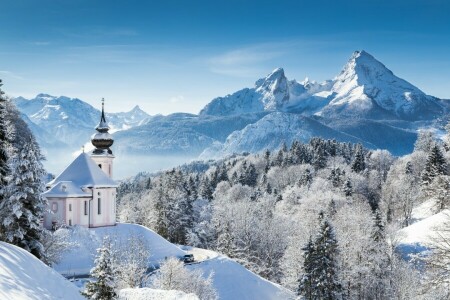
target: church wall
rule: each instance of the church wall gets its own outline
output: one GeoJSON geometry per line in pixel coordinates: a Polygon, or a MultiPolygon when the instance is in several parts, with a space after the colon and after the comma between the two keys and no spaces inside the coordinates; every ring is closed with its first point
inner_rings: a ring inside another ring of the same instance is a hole
{"type": "Polygon", "coordinates": [[[51,212],[45,214],[44,217],[44,227],[47,229],[52,229],[53,221],[58,226],[66,224],[66,213],[65,199],[63,198],[49,198],[48,201],[48,205],[51,212]]]}
{"type": "Polygon", "coordinates": [[[112,155],[91,155],[91,157],[95,162],[97,165],[101,165],[101,168],[103,172],[111,178],[113,177],[113,162],[114,156],[112,155]]]}
{"type": "Polygon", "coordinates": [[[94,195],[92,203],[91,219],[91,223],[93,227],[107,226],[111,225],[115,225],[115,198],[116,188],[100,188],[98,189],[94,189],[94,195]],[[100,200],[100,215],[98,210],[99,198],[100,200]]]}

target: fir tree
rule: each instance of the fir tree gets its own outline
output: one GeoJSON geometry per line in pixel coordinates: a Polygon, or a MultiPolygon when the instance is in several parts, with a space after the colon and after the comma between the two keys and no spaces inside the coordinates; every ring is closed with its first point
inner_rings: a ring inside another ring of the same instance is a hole
{"type": "Polygon", "coordinates": [[[304,274],[300,277],[299,282],[299,286],[297,290],[297,295],[304,295],[305,299],[310,300],[314,299],[313,296],[313,280],[312,276],[314,269],[314,246],[312,241],[312,237],[310,235],[308,242],[305,247],[302,248],[304,261],[303,264],[303,268],[304,274]]]}
{"type": "Polygon", "coordinates": [[[9,199],[2,208],[4,215],[3,224],[5,232],[5,240],[10,243],[14,244],[28,251],[37,257],[45,261],[45,254],[41,243],[42,229],[40,225],[40,221],[43,217],[47,204],[45,200],[41,195],[43,191],[43,184],[41,179],[46,174],[40,160],[42,159],[37,144],[33,138],[28,143],[23,145],[14,159],[14,170],[9,188],[9,199]]]}
{"type": "Polygon", "coordinates": [[[443,175],[447,175],[447,165],[444,157],[438,145],[434,145],[431,149],[431,151],[428,157],[426,164],[425,169],[422,175],[422,181],[424,185],[429,185],[433,180],[436,176],[443,175]]]}
{"type": "Polygon", "coordinates": [[[362,146],[360,145],[362,144],[357,144],[356,149],[355,157],[354,158],[351,168],[354,172],[359,173],[365,170],[366,166],[365,165],[365,159],[362,146]]]}
{"type": "Polygon", "coordinates": [[[338,279],[337,257],[338,251],[338,246],[333,227],[322,213],[319,217],[321,221],[319,231],[313,242],[309,241],[304,250],[304,255],[305,259],[304,266],[304,274],[300,282],[299,293],[308,299],[341,299],[341,285],[338,279]]]}
{"type": "Polygon", "coordinates": [[[103,246],[97,250],[97,257],[95,261],[95,266],[91,269],[90,274],[94,281],[87,283],[85,289],[82,293],[82,295],[89,299],[96,300],[108,300],[116,298],[114,279],[112,265],[112,259],[110,251],[109,242],[105,239],[103,246]]]}
{"type": "Polygon", "coordinates": [[[351,182],[349,178],[347,178],[347,179],[344,183],[343,187],[343,191],[345,196],[348,197],[352,196],[353,192],[353,188],[351,182]]]}
{"type": "MultiPolygon", "coordinates": [[[[2,82],[0,79],[0,208],[5,206],[8,199],[7,190],[8,180],[11,172],[9,165],[10,161],[9,157],[10,143],[11,141],[10,136],[9,127],[7,123],[7,109],[6,111],[7,100],[4,94],[5,93],[1,90],[2,82]]],[[[4,240],[3,215],[0,224],[0,237],[4,240]]],[[[0,214],[2,214],[1,210],[0,214]]]]}

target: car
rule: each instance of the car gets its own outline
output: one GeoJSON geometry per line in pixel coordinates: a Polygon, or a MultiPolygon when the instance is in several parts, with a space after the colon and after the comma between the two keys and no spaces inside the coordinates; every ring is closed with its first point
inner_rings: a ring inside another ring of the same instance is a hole
{"type": "Polygon", "coordinates": [[[182,259],[184,263],[190,263],[194,262],[194,258],[193,254],[188,254],[184,255],[182,259]]]}

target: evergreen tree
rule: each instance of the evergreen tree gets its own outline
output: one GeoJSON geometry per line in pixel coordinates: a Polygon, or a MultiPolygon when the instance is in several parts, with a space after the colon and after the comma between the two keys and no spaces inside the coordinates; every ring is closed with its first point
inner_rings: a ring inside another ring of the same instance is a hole
{"type": "Polygon", "coordinates": [[[91,269],[90,274],[95,281],[89,282],[86,285],[85,289],[82,293],[82,295],[89,299],[96,300],[108,300],[113,299],[117,297],[115,290],[114,277],[112,265],[112,259],[110,251],[109,242],[105,239],[103,246],[97,250],[97,257],[95,261],[95,266],[91,269]]]}
{"type": "Polygon", "coordinates": [[[329,222],[322,212],[319,219],[321,219],[319,231],[312,243],[310,241],[306,246],[304,252],[305,261],[304,266],[304,272],[299,289],[299,293],[308,299],[340,299],[342,287],[338,279],[337,257],[338,251],[338,246],[333,227],[329,222]]]}
{"type": "Polygon", "coordinates": [[[37,144],[33,138],[23,145],[14,159],[14,170],[9,188],[9,199],[2,207],[2,211],[4,215],[3,222],[3,226],[5,233],[4,237],[7,242],[14,244],[28,251],[37,257],[45,261],[45,254],[41,243],[42,229],[40,225],[40,221],[43,217],[47,204],[45,200],[41,195],[43,191],[43,184],[42,179],[45,174],[41,161],[42,157],[37,144]]]}
{"type": "MultiPolygon", "coordinates": [[[[7,123],[7,109],[6,111],[7,100],[1,88],[2,82],[0,79],[0,208],[7,204],[5,203],[8,199],[7,191],[7,187],[9,179],[11,173],[9,165],[10,161],[9,155],[11,138],[10,137],[10,129],[7,123]]],[[[3,217],[0,220],[0,238],[4,239],[3,217]]],[[[2,212],[0,209],[0,215],[2,212]]]]}
{"type": "Polygon", "coordinates": [[[447,166],[446,161],[438,145],[434,145],[431,149],[431,151],[427,159],[425,169],[422,175],[422,181],[424,185],[429,185],[433,180],[436,176],[443,175],[447,175],[447,166]]]}
{"type": "Polygon", "coordinates": [[[297,290],[297,295],[304,295],[305,299],[310,300],[314,299],[313,296],[313,279],[312,275],[314,272],[314,246],[312,241],[312,237],[310,235],[308,242],[305,247],[302,248],[304,261],[303,264],[303,268],[304,274],[300,277],[299,282],[299,286],[297,290]]]}
{"type": "Polygon", "coordinates": [[[357,144],[356,149],[354,160],[353,160],[351,168],[354,172],[359,173],[365,170],[366,166],[365,163],[365,159],[362,146],[361,144],[357,144]]]}
{"type": "Polygon", "coordinates": [[[352,196],[353,192],[353,188],[351,182],[349,178],[348,177],[343,186],[343,191],[345,196],[348,197],[352,196]]]}

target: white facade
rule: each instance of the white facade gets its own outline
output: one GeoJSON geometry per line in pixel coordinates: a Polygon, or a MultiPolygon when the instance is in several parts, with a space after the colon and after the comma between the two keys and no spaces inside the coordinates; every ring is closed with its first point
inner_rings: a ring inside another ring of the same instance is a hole
{"type": "Polygon", "coordinates": [[[116,224],[116,192],[117,184],[110,177],[105,174],[91,157],[85,153],[82,153],[57,177],[47,185],[48,190],[43,195],[48,201],[49,208],[50,212],[45,214],[44,219],[44,227],[50,229],[61,226],[69,226],[78,225],[86,227],[91,227],[112,226],[116,224]]]}
{"type": "Polygon", "coordinates": [[[111,154],[103,154],[99,155],[95,154],[91,154],[91,157],[95,162],[101,169],[103,172],[111,178],[113,177],[113,160],[115,156],[111,154]]]}

